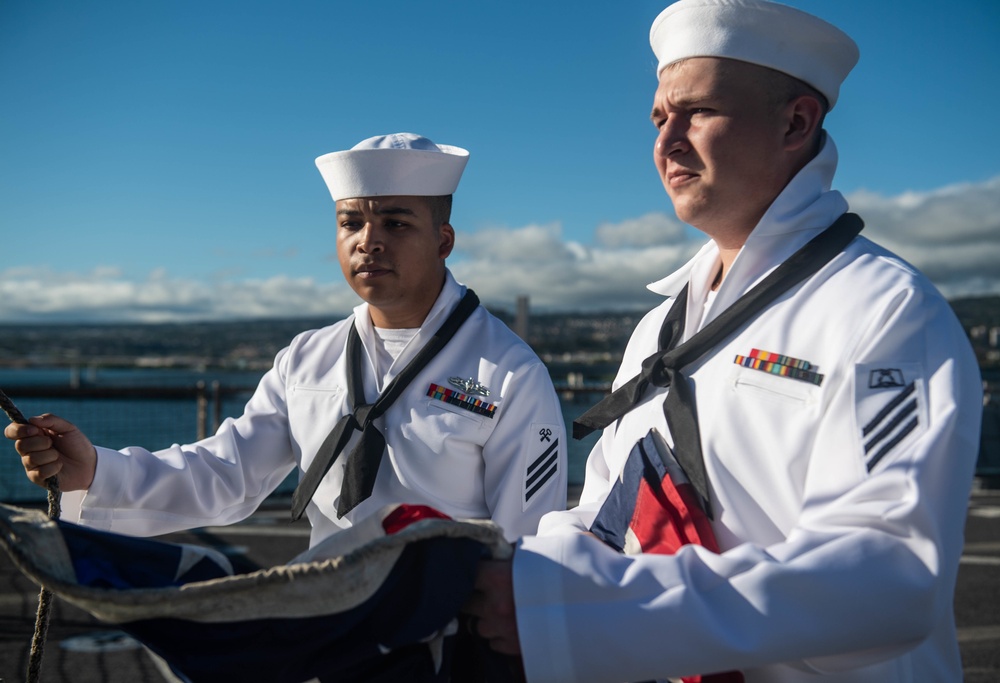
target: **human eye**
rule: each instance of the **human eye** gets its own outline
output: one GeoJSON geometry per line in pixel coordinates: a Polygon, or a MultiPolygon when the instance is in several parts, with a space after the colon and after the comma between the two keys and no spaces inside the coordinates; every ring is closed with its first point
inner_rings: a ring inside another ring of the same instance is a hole
{"type": "Polygon", "coordinates": [[[396,230],[396,231],[404,229],[410,225],[410,222],[405,217],[399,216],[386,216],[383,220],[383,226],[389,230],[396,230]]]}

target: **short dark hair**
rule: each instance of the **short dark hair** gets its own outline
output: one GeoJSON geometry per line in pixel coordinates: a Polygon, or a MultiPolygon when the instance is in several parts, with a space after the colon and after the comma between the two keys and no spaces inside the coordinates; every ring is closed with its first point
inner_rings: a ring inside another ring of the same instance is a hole
{"type": "MultiPolygon", "coordinates": [[[[766,98],[767,106],[776,112],[789,103],[801,96],[808,96],[817,100],[821,107],[821,111],[813,142],[813,154],[818,152],[823,140],[822,130],[825,117],[829,109],[828,99],[818,90],[804,81],[780,71],[760,65],[729,59],[722,59],[722,69],[732,74],[737,68],[751,66],[756,87],[761,90],[766,98]]],[[[747,73],[745,67],[741,76],[747,73]]]]}
{"type": "Polygon", "coordinates": [[[738,68],[752,67],[755,76],[756,84],[767,96],[769,105],[776,110],[800,96],[807,95],[817,99],[821,106],[823,117],[829,110],[829,102],[823,94],[811,85],[793,76],[769,67],[727,58],[721,58],[721,64],[724,71],[731,73],[738,68]]]}
{"type": "Polygon", "coordinates": [[[829,110],[829,104],[827,98],[819,91],[804,81],[775,70],[767,69],[767,76],[768,86],[767,90],[773,107],[778,108],[803,95],[810,96],[816,99],[820,103],[822,111],[820,124],[822,128],[822,120],[829,110]]]}
{"type": "Polygon", "coordinates": [[[442,195],[438,196],[429,196],[425,198],[431,213],[432,220],[437,227],[450,222],[451,211],[453,202],[453,195],[442,195]]]}
{"type": "Polygon", "coordinates": [[[822,146],[823,138],[823,127],[826,115],[829,110],[829,103],[827,98],[811,85],[797,78],[775,70],[764,68],[765,75],[763,79],[770,106],[776,111],[785,105],[802,96],[809,96],[818,101],[821,109],[819,118],[812,141],[812,153],[817,154],[822,146]]]}

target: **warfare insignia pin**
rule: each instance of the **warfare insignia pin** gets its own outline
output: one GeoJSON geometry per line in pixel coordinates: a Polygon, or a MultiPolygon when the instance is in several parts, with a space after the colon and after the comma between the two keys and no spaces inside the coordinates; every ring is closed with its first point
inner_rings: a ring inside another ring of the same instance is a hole
{"type": "Polygon", "coordinates": [[[448,379],[450,384],[461,389],[470,394],[474,394],[484,396],[490,396],[490,390],[485,386],[472,378],[464,379],[456,376],[448,379]]]}

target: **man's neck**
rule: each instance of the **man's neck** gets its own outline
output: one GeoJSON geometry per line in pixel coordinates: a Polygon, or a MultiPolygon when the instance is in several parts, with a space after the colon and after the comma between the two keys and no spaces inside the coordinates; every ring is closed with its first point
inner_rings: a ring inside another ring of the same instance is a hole
{"type": "Polygon", "coordinates": [[[444,289],[446,278],[442,276],[441,285],[432,298],[426,297],[419,300],[411,300],[386,306],[381,306],[369,301],[369,314],[374,326],[383,329],[412,329],[422,327],[424,321],[430,313],[444,289]]]}
{"type": "Polygon", "coordinates": [[[377,308],[371,305],[369,307],[369,313],[373,326],[382,329],[411,329],[420,328],[433,306],[429,307],[424,310],[415,312],[409,311],[402,311],[398,312],[377,308]]]}
{"type": "Polygon", "coordinates": [[[711,286],[711,290],[717,290],[728,273],[737,256],[742,248],[742,243],[740,246],[728,248],[719,247],[720,254],[721,266],[711,286]]]}

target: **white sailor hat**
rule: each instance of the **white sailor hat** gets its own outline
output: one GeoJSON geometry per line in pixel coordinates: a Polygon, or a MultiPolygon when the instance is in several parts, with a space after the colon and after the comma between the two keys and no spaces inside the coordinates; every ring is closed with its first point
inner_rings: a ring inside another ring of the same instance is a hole
{"type": "Polygon", "coordinates": [[[335,201],[348,198],[392,195],[425,196],[451,195],[455,191],[468,160],[469,152],[462,148],[446,145],[439,145],[424,137],[410,133],[396,133],[367,138],[349,150],[326,154],[317,158],[315,162],[335,201]]]}
{"type": "Polygon", "coordinates": [[[680,0],[662,11],[650,27],[650,42],[658,61],[657,76],[671,63],[692,57],[718,57],[729,58],[763,66],[785,73],[809,84],[825,96],[831,109],[837,101],[840,85],[859,59],[859,52],[856,43],[841,30],[817,17],[786,5],[760,0],[680,0]]]}

